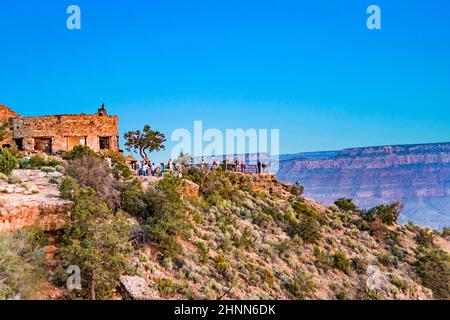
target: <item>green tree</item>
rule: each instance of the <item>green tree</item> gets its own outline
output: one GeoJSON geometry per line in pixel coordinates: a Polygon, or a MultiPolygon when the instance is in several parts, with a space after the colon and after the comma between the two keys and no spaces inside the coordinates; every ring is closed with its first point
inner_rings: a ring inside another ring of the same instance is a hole
{"type": "Polygon", "coordinates": [[[100,199],[92,188],[85,188],[79,190],[75,199],[75,206],[71,213],[71,220],[65,227],[61,252],[66,265],[78,265],[82,271],[82,283],[86,283],[88,291],[83,291],[82,295],[94,300],[98,298],[102,299],[111,298],[112,290],[117,287],[119,277],[126,269],[129,254],[131,250],[128,239],[130,229],[122,212],[115,213],[100,199]]]}
{"type": "Polygon", "coordinates": [[[346,212],[350,211],[354,212],[357,210],[357,206],[353,203],[352,199],[346,198],[338,198],[334,203],[339,209],[346,212]]]}
{"type": "Polygon", "coordinates": [[[163,150],[165,149],[164,142],[167,140],[162,132],[152,130],[149,125],[145,125],[142,132],[139,130],[134,131],[130,131],[124,134],[126,142],[125,144],[127,151],[139,151],[141,156],[147,164],[150,163],[147,152],[151,153],[151,152],[163,150]]]}
{"type": "Polygon", "coordinates": [[[364,213],[364,219],[370,222],[374,221],[378,218],[385,224],[390,225],[398,222],[399,216],[403,209],[403,204],[399,202],[395,202],[385,205],[385,204],[374,207],[364,213]]]}
{"type": "Polygon", "coordinates": [[[450,299],[450,255],[446,252],[437,247],[433,246],[431,248],[426,246],[420,246],[417,251],[417,259],[415,264],[416,272],[422,278],[423,285],[431,289],[436,298],[441,299],[450,299]]]}

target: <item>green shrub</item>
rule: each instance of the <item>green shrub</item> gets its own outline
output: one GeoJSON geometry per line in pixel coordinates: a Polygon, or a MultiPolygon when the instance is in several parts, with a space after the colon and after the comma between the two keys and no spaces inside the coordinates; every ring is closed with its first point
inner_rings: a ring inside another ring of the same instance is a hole
{"type": "Polygon", "coordinates": [[[64,154],[63,158],[67,160],[74,160],[82,157],[86,155],[89,156],[95,157],[99,157],[98,153],[97,153],[88,147],[86,146],[79,145],[74,147],[71,151],[64,154]]]}
{"type": "Polygon", "coordinates": [[[348,257],[345,252],[341,251],[338,251],[332,256],[333,260],[333,267],[347,274],[350,274],[351,261],[348,257]]]}
{"type": "Polygon", "coordinates": [[[291,236],[296,235],[300,236],[301,239],[307,243],[318,243],[322,237],[322,229],[319,223],[315,217],[311,216],[302,216],[299,222],[293,224],[293,233],[291,233],[291,236]]]}
{"type": "Polygon", "coordinates": [[[395,202],[387,205],[383,204],[372,208],[366,212],[364,212],[364,217],[366,221],[372,222],[376,220],[377,218],[381,220],[384,224],[391,225],[398,222],[399,216],[404,206],[399,202],[395,202]]]}
{"type": "Polygon", "coordinates": [[[356,257],[352,259],[352,266],[355,271],[359,274],[365,274],[367,271],[368,263],[364,258],[356,257]]]}
{"type": "Polygon", "coordinates": [[[316,257],[315,264],[317,268],[320,268],[326,271],[334,266],[334,259],[332,255],[326,252],[322,252],[319,248],[320,247],[315,247],[314,250],[314,256],[316,257]]]}
{"type": "Polygon", "coordinates": [[[163,279],[159,279],[157,282],[158,289],[161,295],[162,296],[167,297],[172,296],[179,291],[179,286],[176,284],[170,279],[166,278],[161,278],[163,279]]]}
{"type": "Polygon", "coordinates": [[[314,294],[316,290],[317,286],[315,282],[312,278],[302,271],[299,271],[295,278],[289,281],[286,285],[287,289],[294,299],[301,300],[308,299],[306,298],[311,298],[314,294]]]}
{"type": "Polygon", "coordinates": [[[31,227],[23,229],[12,234],[0,234],[0,300],[11,299],[40,299],[39,293],[42,288],[46,278],[47,274],[45,262],[45,245],[46,239],[43,231],[35,227],[31,227]]]}
{"type": "Polygon", "coordinates": [[[134,179],[126,184],[122,191],[121,198],[121,208],[127,212],[137,216],[142,216],[145,211],[147,206],[144,200],[143,191],[142,186],[140,180],[134,179]]]}
{"type": "Polygon", "coordinates": [[[336,292],[336,299],[339,300],[348,300],[349,296],[348,298],[348,293],[344,290],[338,290],[340,291],[336,292]]]}
{"type": "Polygon", "coordinates": [[[0,148],[0,172],[4,174],[9,176],[17,165],[17,161],[15,157],[11,154],[9,150],[5,148],[0,148]]]}
{"type": "Polygon", "coordinates": [[[200,253],[201,260],[203,263],[207,263],[209,259],[209,249],[207,245],[202,241],[198,241],[196,244],[199,255],[200,253]]]}
{"type": "Polygon", "coordinates": [[[204,177],[204,172],[196,167],[189,167],[183,171],[183,177],[199,185],[201,184],[204,177]]]}
{"type": "Polygon", "coordinates": [[[111,173],[111,170],[105,160],[95,156],[85,154],[80,157],[75,158],[75,160],[70,161],[66,170],[67,175],[71,177],[82,187],[89,187],[95,190],[99,197],[108,204],[112,208],[117,208],[120,204],[120,195],[118,182],[111,173]]]}
{"type": "Polygon", "coordinates": [[[435,297],[439,299],[450,299],[450,255],[446,252],[436,247],[430,247],[422,246],[418,249],[417,258],[415,265],[416,272],[421,277],[423,285],[431,289],[435,297]]]}
{"type": "Polygon", "coordinates": [[[387,252],[377,256],[378,262],[387,267],[389,267],[394,266],[398,264],[398,259],[394,256],[388,252],[387,252]]]}
{"type": "Polygon", "coordinates": [[[395,275],[392,275],[391,280],[390,282],[399,289],[401,290],[405,290],[407,286],[406,285],[405,281],[395,275]]]}
{"type": "Polygon", "coordinates": [[[225,260],[225,258],[222,254],[218,254],[215,258],[214,260],[216,268],[218,271],[223,273],[224,272],[230,267],[229,263],[225,260]]]}
{"type": "Polygon", "coordinates": [[[434,238],[433,234],[430,230],[419,228],[417,228],[417,232],[414,239],[415,240],[417,244],[427,246],[432,246],[434,242],[434,238]]]}
{"type": "Polygon", "coordinates": [[[74,179],[70,177],[65,177],[61,184],[59,188],[61,198],[69,200],[74,200],[77,193],[79,189],[78,185],[74,179]]]}
{"type": "Polygon", "coordinates": [[[28,168],[35,169],[35,168],[39,168],[46,165],[46,161],[41,157],[39,155],[35,155],[31,157],[28,162],[28,168]]]}
{"type": "Polygon", "coordinates": [[[341,198],[337,200],[334,203],[339,209],[345,212],[351,211],[353,212],[357,211],[357,206],[353,203],[352,199],[346,198],[341,198]]]}
{"type": "Polygon", "coordinates": [[[127,165],[126,160],[123,154],[119,152],[111,151],[113,150],[109,150],[105,152],[103,156],[106,158],[110,158],[112,163],[113,168],[113,172],[117,180],[121,178],[126,180],[132,177],[132,172],[129,166],[127,165]]]}

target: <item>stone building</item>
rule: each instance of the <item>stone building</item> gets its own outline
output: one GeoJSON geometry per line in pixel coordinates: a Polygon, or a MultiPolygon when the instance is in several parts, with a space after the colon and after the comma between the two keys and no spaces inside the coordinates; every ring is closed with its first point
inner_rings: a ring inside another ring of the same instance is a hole
{"type": "Polygon", "coordinates": [[[105,150],[119,151],[118,139],[118,116],[109,116],[103,105],[95,114],[75,114],[26,117],[19,115],[7,107],[0,104],[0,121],[6,124],[4,139],[0,142],[2,146],[10,146],[15,144],[19,150],[31,152],[43,152],[49,154],[71,151],[76,145],[85,145],[98,152],[105,150]]]}

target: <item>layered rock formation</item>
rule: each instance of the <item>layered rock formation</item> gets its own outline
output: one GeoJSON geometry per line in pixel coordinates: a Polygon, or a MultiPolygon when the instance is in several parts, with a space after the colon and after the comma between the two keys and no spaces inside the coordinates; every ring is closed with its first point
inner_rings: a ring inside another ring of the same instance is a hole
{"type": "Polygon", "coordinates": [[[310,197],[326,203],[331,203],[341,197],[350,197],[360,206],[364,208],[391,201],[401,201],[406,205],[401,221],[405,222],[410,219],[419,224],[439,229],[450,225],[450,143],[386,146],[347,149],[334,152],[301,153],[282,157],[278,174],[280,180],[292,183],[298,181],[305,186],[305,194],[310,197]]]}
{"type": "Polygon", "coordinates": [[[65,220],[69,215],[73,204],[69,201],[64,200],[59,198],[59,192],[56,184],[49,183],[50,178],[59,179],[61,175],[57,172],[51,173],[47,173],[36,170],[14,170],[14,181],[6,181],[0,180],[0,232],[4,232],[11,231],[36,224],[36,223],[46,231],[51,231],[60,229],[63,227],[65,220]]]}

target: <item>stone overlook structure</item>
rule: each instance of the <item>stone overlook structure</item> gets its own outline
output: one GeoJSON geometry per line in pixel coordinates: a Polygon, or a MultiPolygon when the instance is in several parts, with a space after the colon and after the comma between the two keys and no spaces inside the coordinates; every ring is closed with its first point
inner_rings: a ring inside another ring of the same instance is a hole
{"type": "Polygon", "coordinates": [[[87,146],[93,150],[99,152],[107,150],[119,151],[118,136],[118,116],[114,116],[108,115],[104,105],[94,114],[71,114],[29,117],[25,117],[18,114],[9,108],[0,104],[0,121],[6,124],[4,139],[0,142],[2,146],[6,147],[16,145],[19,150],[31,152],[43,152],[48,154],[52,154],[70,151],[76,146],[81,145],[87,146]]]}

